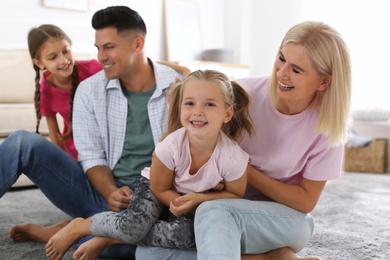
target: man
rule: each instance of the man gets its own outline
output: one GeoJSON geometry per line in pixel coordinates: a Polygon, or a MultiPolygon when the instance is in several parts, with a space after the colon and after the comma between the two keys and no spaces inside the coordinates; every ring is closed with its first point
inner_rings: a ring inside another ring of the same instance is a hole
{"type": "MultiPolygon", "coordinates": [[[[23,131],[17,131],[4,141],[0,148],[1,190],[3,195],[22,172],[28,176],[56,206],[72,217],[88,217],[102,211],[110,210],[119,212],[127,207],[131,198],[132,190],[139,179],[141,170],[146,166],[150,166],[152,153],[155,145],[164,132],[167,121],[168,107],[165,93],[171,83],[182,76],[177,72],[169,67],[152,62],[145,54],[146,27],[144,21],[136,11],[124,6],[114,6],[97,11],[92,18],[92,26],[96,30],[95,45],[98,50],[98,58],[103,67],[102,71],[82,82],[78,88],[74,99],[73,122],[74,139],[79,155],[79,164],[59,148],[37,135],[23,131]],[[11,166],[4,164],[11,161],[11,166]]],[[[28,224],[13,227],[10,232],[15,237],[22,237],[46,243],[52,235],[69,222],[65,221],[49,227],[28,224]]],[[[128,256],[134,254],[135,246],[127,245],[113,248],[108,247],[101,255],[108,257],[128,256]]],[[[97,257],[106,244],[102,244],[98,249],[88,247],[88,242],[78,249],[75,254],[91,257],[97,257]]],[[[53,256],[54,260],[59,256],[53,256]]]]}

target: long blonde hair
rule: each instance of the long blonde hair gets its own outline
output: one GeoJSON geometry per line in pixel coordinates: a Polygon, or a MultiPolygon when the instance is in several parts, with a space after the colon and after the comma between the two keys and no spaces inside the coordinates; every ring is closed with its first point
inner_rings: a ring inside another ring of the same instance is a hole
{"type": "Polygon", "coordinates": [[[251,135],[253,131],[252,123],[249,114],[248,108],[250,100],[249,96],[245,89],[238,83],[230,80],[226,75],[218,71],[212,70],[198,70],[193,72],[182,82],[178,84],[172,91],[170,95],[170,105],[168,123],[168,129],[163,138],[178,129],[182,127],[180,119],[181,107],[184,89],[187,83],[194,80],[205,81],[218,85],[223,93],[225,104],[234,108],[234,113],[232,119],[223,125],[221,130],[229,137],[233,139],[238,140],[243,137],[244,131],[251,135]]]}
{"type": "MultiPolygon", "coordinates": [[[[351,65],[349,51],[341,35],[333,28],[321,22],[307,21],[298,24],[291,28],[286,34],[279,48],[278,55],[280,51],[286,44],[292,43],[300,45],[304,47],[312,65],[321,76],[331,75],[331,83],[325,91],[317,92],[316,96],[309,108],[319,110],[319,119],[315,130],[327,136],[333,146],[345,143],[347,138],[347,133],[350,121],[351,91],[352,91],[351,82],[351,65]]],[[[271,77],[270,90],[271,99],[276,105],[276,92],[277,84],[276,71],[274,67],[271,77]]]]}

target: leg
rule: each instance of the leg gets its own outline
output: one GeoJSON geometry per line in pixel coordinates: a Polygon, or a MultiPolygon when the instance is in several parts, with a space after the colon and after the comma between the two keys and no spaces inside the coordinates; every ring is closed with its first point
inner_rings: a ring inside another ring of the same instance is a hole
{"type": "Polygon", "coordinates": [[[252,201],[240,199],[220,199],[222,200],[209,201],[201,204],[196,211],[195,222],[195,232],[199,259],[241,259],[240,254],[262,254],[278,248],[290,247],[296,253],[303,248],[308,242],[312,234],[314,226],[314,222],[310,215],[297,211],[278,203],[261,201],[252,201]]]}
{"type": "MultiPolygon", "coordinates": [[[[61,149],[46,139],[39,135],[22,130],[19,130],[10,135],[0,146],[0,197],[9,190],[21,173],[27,175],[41,190],[50,201],[61,210],[73,217],[81,217],[86,218],[100,212],[108,210],[107,202],[90,184],[79,163],[61,149]]],[[[32,224],[21,232],[27,232],[23,236],[27,239],[36,237],[37,230],[42,237],[36,238],[42,242],[47,242],[48,238],[61,228],[61,222],[49,228],[43,228],[40,226],[32,224]],[[29,231],[34,230],[31,234],[29,231]]],[[[124,252],[129,257],[128,253],[135,251],[133,246],[125,245],[120,252],[124,252]]],[[[18,232],[22,229],[11,229],[11,236],[15,236],[14,231],[18,232]]],[[[116,251],[109,248],[104,251],[110,253],[116,251]]]]}
{"type": "Polygon", "coordinates": [[[55,234],[51,237],[46,245],[46,254],[49,259],[61,259],[71,246],[81,238],[91,234],[89,228],[90,218],[87,219],[77,218],[72,220],[69,224],[60,230],[55,234]]]}
{"type": "Polygon", "coordinates": [[[16,242],[23,241],[34,241],[42,243],[47,243],[51,237],[70,222],[69,220],[63,220],[53,225],[45,227],[37,224],[31,223],[26,223],[18,225],[11,227],[9,231],[10,237],[12,239],[16,242]]]}
{"type": "Polygon", "coordinates": [[[132,199],[127,209],[121,213],[109,212],[105,212],[94,215],[92,218],[90,228],[94,236],[110,237],[130,243],[136,243],[142,239],[146,235],[157,220],[159,219],[164,206],[162,204],[153,194],[150,189],[150,182],[145,178],[141,177],[141,178],[135,189],[132,199]]]}
{"type": "Polygon", "coordinates": [[[195,247],[194,225],[193,216],[187,215],[183,215],[185,216],[175,217],[173,215],[173,219],[169,221],[159,220],[151,229],[144,239],[140,241],[139,245],[171,248],[186,249],[195,247]]]}
{"type": "Polygon", "coordinates": [[[100,256],[104,249],[111,245],[116,244],[118,244],[118,240],[102,237],[94,237],[89,240],[81,244],[78,248],[73,254],[73,258],[74,260],[85,259],[96,259],[100,256]]]}
{"type": "Polygon", "coordinates": [[[42,136],[22,130],[18,130],[9,136],[0,146],[0,197],[9,190],[22,172],[30,178],[53,204],[66,213],[73,217],[81,217],[85,218],[107,209],[107,204],[104,198],[91,186],[78,162],[57,146],[53,144],[42,136]]]}

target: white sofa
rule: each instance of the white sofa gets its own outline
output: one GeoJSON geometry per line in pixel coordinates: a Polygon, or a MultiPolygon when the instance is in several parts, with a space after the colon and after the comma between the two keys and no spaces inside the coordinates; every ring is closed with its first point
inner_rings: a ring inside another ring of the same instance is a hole
{"type": "MultiPolygon", "coordinates": [[[[18,49],[14,50],[0,50],[0,77],[1,81],[0,90],[0,143],[11,133],[16,130],[22,129],[35,132],[36,124],[36,118],[33,100],[35,88],[35,73],[33,69],[32,62],[27,49],[18,49]]],[[[32,185],[32,183],[26,176],[22,175],[13,187],[32,185]]],[[[42,118],[40,125],[40,133],[48,138],[48,130],[45,118],[42,118]]],[[[89,59],[96,58],[96,54],[75,54],[75,59],[89,59]]],[[[62,119],[59,119],[60,128],[62,128],[62,119]]]]}

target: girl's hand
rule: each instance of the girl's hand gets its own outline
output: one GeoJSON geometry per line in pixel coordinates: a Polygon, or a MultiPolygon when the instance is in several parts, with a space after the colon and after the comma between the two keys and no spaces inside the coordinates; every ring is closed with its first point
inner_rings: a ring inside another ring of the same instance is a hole
{"type": "Polygon", "coordinates": [[[197,207],[201,202],[199,194],[195,193],[191,193],[179,197],[172,201],[171,200],[170,206],[170,210],[172,214],[178,217],[179,216],[189,213],[194,214],[197,207]]]}

